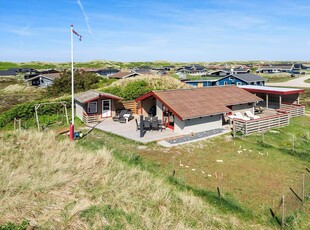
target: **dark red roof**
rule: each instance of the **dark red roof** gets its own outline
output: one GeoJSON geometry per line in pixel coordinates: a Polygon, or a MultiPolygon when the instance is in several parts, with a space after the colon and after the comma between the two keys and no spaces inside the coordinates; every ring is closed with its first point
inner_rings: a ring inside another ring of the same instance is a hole
{"type": "Polygon", "coordinates": [[[181,120],[226,113],[231,111],[227,106],[250,103],[262,101],[262,99],[248,92],[233,85],[228,86],[210,87],[201,88],[185,89],[170,90],[160,91],[153,91],[140,97],[135,100],[138,101],[142,101],[148,97],[153,96],[163,103],[167,107],[181,120]]]}

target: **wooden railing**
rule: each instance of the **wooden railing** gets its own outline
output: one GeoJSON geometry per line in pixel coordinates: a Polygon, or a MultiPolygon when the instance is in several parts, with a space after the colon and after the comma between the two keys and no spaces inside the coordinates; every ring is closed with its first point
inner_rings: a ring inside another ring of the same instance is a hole
{"type": "Polygon", "coordinates": [[[242,134],[247,135],[257,132],[261,132],[266,131],[272,128],[276,128],[286,126],[289,124],[289,117],[290,119],[289,113],[280,111],[279,114],[272,116],[267,117],[258,119],[248,120],[248,121],[240,119],[233,119],[233,125],[234,125],[233,129],[234,133],[234,137],[235,137],[237,132],[241,132],[242,134]]]}
{"type": "Polygon", "coordinates": [[[276,111],[282,112],[286,112],[289,113],[290,117],[294,117],[303,116],[305,113],[305,106],[303,105],[288,104],[282,103],[281,106],[281,108],[276,111]]]}
{"type": "Polygon", "coordinates": [[[98,121],[98,117],[97,113],[96,115],[89,115],[85,113],[83,113],[83,122],[87,124],[90,123],[98,123],[99,119],[98,121]]]}
{"type": "Polygon", "coordinates": [[[140,103],[138,103],[133,100],[131,101],[123,101],[121,102],[124,108],[128,110],[131,110],[134,114],[138,114],[138,110],[140,106],[140,103]]]}

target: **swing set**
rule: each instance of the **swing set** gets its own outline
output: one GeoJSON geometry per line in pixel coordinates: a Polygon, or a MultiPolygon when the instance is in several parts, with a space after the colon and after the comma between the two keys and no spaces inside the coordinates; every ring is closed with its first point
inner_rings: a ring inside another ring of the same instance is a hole
{"type": "Polygon", "coordinates": [[[57,121],[52,121],[51,122],[50,117],[46,123],[46,118],[44,122],[44,123],[41,128],[43,130],[50,125],[57,122],[58,121],[59,124],[63,124],[64,122],[64,118],[66,118],[66,122],[69,126],[69,122],[67,109],[66,102],[62,101],[59,102],[51,102],[36,104],[35,107],[35,114],[36,124],[39,132],[40,130],[40,125],[38,112],[40,108],[41,108],[45,105],[58,104],[63,107],[63,111],[61,116],[61,120],[59,122],[59,108],[57,111],[57,115],[56,119],[57,121]]]}

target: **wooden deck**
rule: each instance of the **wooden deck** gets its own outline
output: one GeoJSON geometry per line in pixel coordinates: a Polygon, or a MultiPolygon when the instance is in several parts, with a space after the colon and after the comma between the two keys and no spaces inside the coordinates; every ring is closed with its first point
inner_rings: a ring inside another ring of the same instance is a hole
{"type": "Polygon", "coordinates": [[[287,105],[281,104],[281,109],[274,110],[270,109],[266,109],[263,114],[259,114],[260,118],[247,121],[240,119],[233,119],[234,126],[233,127],[234,135],[235,137],[237,132],[241,132],[244,135],[248,135],[253,133],[262,132],[266,131],[273,128],[277,128],[287,126],[291,117],[303,116],[306,108],[302,105],[287,105]]]}

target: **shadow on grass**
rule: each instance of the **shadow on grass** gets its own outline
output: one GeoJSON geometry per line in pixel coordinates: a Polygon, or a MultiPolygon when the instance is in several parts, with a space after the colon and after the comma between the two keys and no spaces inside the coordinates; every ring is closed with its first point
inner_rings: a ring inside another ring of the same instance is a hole
{"type": "Polygon", "coordinates": [[[202,198],[209,203],[216,206],[217,207],[222,211],[226,213],[229,212],[236,214],[246,219],[252,219],[253,215],[251,211],[243,207],[233,199],[227,194],[225,194],[225,196],[220,198],[216,192],[208,191],[204,189],[202,189],[196,188],[186,184],[180,180],[174,177],[170,176],[167,179],[168,183],[169,183],[177,187],[179,190],[192,192],[195,196],[202,198]]]}

